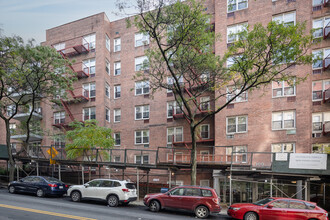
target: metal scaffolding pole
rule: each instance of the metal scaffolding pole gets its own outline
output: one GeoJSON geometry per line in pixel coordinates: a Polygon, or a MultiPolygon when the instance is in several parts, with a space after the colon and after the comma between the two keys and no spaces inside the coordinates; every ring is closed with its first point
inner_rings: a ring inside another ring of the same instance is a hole
{"type": "Polygon", "coordinates": [[[39,164],[40,163],[36,162],[37,176],[39,176],[39,164]]]}
{"type": "Polygon", "coordinates": [[[58,170],[59,180],[61,180],[61,166],[62,165],[58,164],[58,170]]]}
{"type": "Polygon", "coordinates": [[[271,176],[270,183],[270,197],[274,196],[273,195],[273,180],[271,176]]]}
{"type": "Polygon", "coordinates": [[[139,170],[137,166],[137,201],[139,201],[139,170]]]}
{"type": "Polygon", "coordinates": [[[82,169],[82,184],[84,184],[84,169],[83,165],[81,165],[82,169]]]}
{"type": "Polygon", "coordinates": [[[169,189],[170,189],[172,184],[170,183],[172,182],[171,179],[171,170],[172,169],[168,168],[169,176],[169,189]]]}

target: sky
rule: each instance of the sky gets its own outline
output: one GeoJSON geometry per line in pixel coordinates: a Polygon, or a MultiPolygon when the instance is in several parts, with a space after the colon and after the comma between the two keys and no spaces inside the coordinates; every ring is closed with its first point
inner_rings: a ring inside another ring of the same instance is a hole
{"type": "MultiPolygon", "coordinates": [[[[2,28],[2,35],[9,36],[17,35],[22,37],[26,43],[28,39],[34,38],[38,44],[46,40],[46,30],[78,19],[102,12],[105,12],[110,20],[113,21],[125,17],[124,15],[120,16],[114,14],[119,11],[116,6],[117,0],[0,0],[0,31],[2,28]]],[[[135,2],[133,0],[125,0],[129,3],[135,2]]]]}

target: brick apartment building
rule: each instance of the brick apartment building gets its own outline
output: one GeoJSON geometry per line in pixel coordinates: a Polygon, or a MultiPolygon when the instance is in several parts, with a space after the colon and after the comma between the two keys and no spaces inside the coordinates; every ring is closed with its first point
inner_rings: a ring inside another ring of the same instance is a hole
{"type": "MultiPolygon", "coordinates": [[[[316,29],[315,36],[320,42],[312,47],[310,53],[322,55],[323,60],[315,60],[314,64],[309,66],[293,66],[290,71],[300,77],[307,76],[306,80],[295,86],[291,86],[286,82],[275,82],[266,89],[245,94],[214,117],[202,123],[198,151],[199,158],[209,158],[209,156],[222,155],[225,160],[241,163],[247,162],[252,154],[248,152],[323,153],[323,147],[330,145],[330,140],[327,135],[330,131],[330,76],[328,70],[330,66],[330,23],[330,3],[326,0],[238,0],[234,1],[224,0],[207,0],[205,8],[207,13],[212,15],[216,33],[221,33],[222,41],[215,44],[216,55],[223,55],[227,48],[235,39],[228,37],[230,32],[237,32],[244,24],[253,25],[259,22],[265,25],[273,19],[287,23],[306,22],[307,34],[312,28],[316,29]],[[238,152],[231,158],[232,151],[238,152]],[[227,2],[233,3],[230,7],[227,2]]],[[[41,136],[35,136],[34,140],[36,144],[62,146],[65,139],[51,137],[55,134],[62,134],[67,124],[74,120],[96,119],[100,126],[113,128],[116,149],[133,149],[130,158],[138,163],[149,163],[155,155],[149,155],[145,150],[142,155],[139,150],[154,149],[161,147],[173,147],[185,149],[185,145],[191,140],[188,125],[175,107],[174,98],[168,91],[159,91],[152,98],[149,94],[148,83],[134,81],[133,77],[145,59],[145,50],[149,48],[149,39],[138,32],[134,26],[127,29],[125,19],[110,22],[105,13],[101,13],[46,30],[46,41],[42,44],[52,46],[62,53],[64,58],[76,60],[72,67],[77,73],[79,79],[74,84],[74,89],[68,96],[76,102],[63,101],[61,106],[53,106],[43,100],[40,104],[42,110],[41,126],[46,132],[41,136]]],[[[197,178],[198,184],[214,186],[222,194],[228,194],[228,174],[216,169],[199,168],[197,178]]],[[[261,177],[257,180],[246,175],[240,175],[234,185],[237,193],[234,197],[234,201],[249,201],[257,195],[250,193],[260,187],[267,191],[267,186],[262,186],[265,177],[261,177]]],[[[189,170],[179,170],[174,173],[175,184],[190,184],[189,170]]],[[[168,170],[154,170],[150,172],[154,177],[150,182],[168,181],[168,170]]],[[[254,166],[262,168],[271,162],[271,153],[255,157],[254,166]]],[[[175,155],[177,160],[183,159],[187,151],[182,150],[175,155]]],[[[0,133],[1,142],[5,142],[3,128],[0,133]]],[[[117,156],[112,159],[119,162],[124,159],[117,156]]],[[[219,103],[209,103],[211,109],[219,103]]],[[[285,180],[273,180],[283,184],[285,180]]],[[[16,128],[14,120],[11,127],[16,128]]]]}

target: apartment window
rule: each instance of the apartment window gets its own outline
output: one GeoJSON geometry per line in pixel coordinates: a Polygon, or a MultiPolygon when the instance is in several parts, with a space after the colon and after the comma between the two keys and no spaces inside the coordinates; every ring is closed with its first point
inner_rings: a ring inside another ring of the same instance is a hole
{"type": "Polygon", "coordinates": [[[171,118],[174,116],[172,115],[183,114],[183,111],[181,109],[179,104],[175,101],[169,101],[171,102],[167,102],[167,118],[171,118]]]}
{"type": "Polygon", "coordinates": [[[114,156],[114,162],[121,162],[121,159],[120,158],[122,157],[118,156],[114,156]]]}
{"type": "Polygon", "coordinates": [[[84,121],[94,119],[96,119],[96,108],[94,107],[90,107],[88,108],[84,108],[83,111],[83,119],[84,121]]]}
{"type": "Polygon", "coordinates": [[[57,51],[61,51],[65,49],[65,44],[66,46],[65,42],[61,43],[60,43],[53,45],[53,49],[54,47],[56,50],[57,51]]]}
{"type": "Polygon", "coordinates": [[[323,93],[328,90],[330,89],[330,80],[324,80],[322,81],[314,81],[312,84],[312,100],[314,101],[318,101],[323,100],[323,93]]]}
{"type": "Polygon", "coordinates": [[[54,115],[54,124],[64,124],[65,122],[65,113],[64,111],[62,112],[55,112],[54,115]]]}
{"type": "Polygon", "coordinates": [[[149,105],[144,105],[142,106],[136,106],[135,109],[135,120],[148,119],[149,119],[149,105]]]}
{"type": "Polygon", "coordinates": [[[121,62],[119,61],[117,62],[115,62],[114,65],[114,75],[117,76],[121,74],[121,62]]]}
{"type": "Polygon", "coordinates": [[[318,6],[323,4],[324,0],[313,0],[313,6],[318,6]]]}
{"type": "MultiPolygon", "coordinates": [[[[167,77],[167,81],[168,87],[167,91],[168,93],[173,92],[171,91],[173,90],[168,88],[173,88],[174,82],[174,78],[172,77],[167,77]]],[[[180,86],[184,85],[183,84],[183,76],[177,76],[178,81],[180,86]]]]}
{"type": "Polygon", "coordinates": [[[83,69],[85,73],[89,73],[90,77],[95,77],[95,58],[91,58],[93,59],[88,59],[83,61],[83,69]]]}
{"type": "Polygon", "coordinates": [[[210,128],[209,124],[203,124],[205,125],[201,125],[200,128],[200,137],[203,139],[209,139],[210,137],[210,128]]]}
{"type": "Polygon", "coordinates": [[[94,34],[89,34],[91,35],[84,36],[83,39],[83,44],[84,46],[89,48],[89,50],[91,50],[95,49],[96,35],[94,34]]]}
{"type": "Polygon", "coordinates": [[[285,81],[273,81],[272,84],[272,90],[273,98],[280,97],[291,96],[295,96],[295,79],[292,83],[285,81]]]}
{"type": "Polygon", "coordinates": [[[228,13],[243,9],[248,8],[248,0],[227,0],[227,11],[228,13]]]}
{"type": "Polygon", "coordinates": [[[183,142],[183,127],[170,127],[172,128],[167,128],[167,144],[170,145],[174,142],[183,142]]]}
{"type": "Polygon", "coordinates": [[[114,98],[116,99],[121,97],[121,86],[119,85],[115,85],[114,88],[114,98]]]}
{"type": "MultiPolygon", "coordinates": [[[[241,89],[239,89],[233,86],[229,87],[227,87],[227,101],[229,101],[235,96],[241,92],[241,89]]],[[[232,101],[233,102],[241,102],[248,101],[248,95],[247,91],[245,91],[243,92],[232,101]]]]}
{"type": "Polygon", "coordinates": [[[241,23],[243,24],[238,24],[230,26],[227,27],[227,43],[232,43],[239,40],[239,33],[243,32],[247,27],[247,23],[241,23]]]}
{"type": "Polygon", "coordinates": [[[227,161],[232,161],[234,163],[246,163],[247,161],[247,146],[234,146],[232,147],[227,147],[226,149],[227,161]],[[231,157],[231,156],[233,156],[232,160],[231,157]]]}
{"type": "Polygon", "coordinates": [[[295,151],[295,143],[280,143],[276,144],[272,144],[271,147],[271,152],[274,153],[294,153],[295,151]]]}
{"type": "Polygon", "coordinates": [[[110,122],[110,111],[107,107],[105,110],[106,110],[105,113],[105,118],[107,122],[110,122]]]}
{"type": "Polygon", "coordinates": [[[121,118],[121,109],[115,109],[114,112],[114,122],[120,122],[121,118]]]}
{"type": "Polygon", "coordinates": [[[139,155],[135,155],[135,163],[138,164],[149,164],[149,155],[141,155],[143,156],[139,155]]]}
{"type": "Polygon", "coordinates": [[[135,85],[135,95],[149,94],[149,81],[139,81],[141,82],[136,82],[135,85]]]}
{"type": "Polygon", "coordinates": [[[206,97],[201,97],[200,100],[200,108],[202,111],[206,111],[210,110],[210,97],[208,96],[204,96],[206,97]]]}
{"type": "Polygon", "coordinates": [[[312,147],[312,153],[327,153],[327,150],[330,150],[330,143],[324,143],[320,144],[313,144],[312,147]]]}
{"type": "Polygon", "coordinates": [[[295,111],[285,111],[283,112],[273,112],[272,115],[272,130],[292,129],[295,129],[295,111]]]}
{"type": "Polygon", "coordinates": [[[65,147],[65,139],[61,137],[58,137],[54,139],[54,145],[55,149],[60,149],[65,147]]]}
{"type": "Polygon", "coordinates": [[[318,38],[323,37],[323,32],[325,27],[329,25],[330,21],[330,17],[324,17],[324,18],[313,20],[313,36],[314,38],[318,38]]]}
{"type": "Polygon", "coordinates": [[[106,82],[105,89],[105,93],[106,97],[110,98],[110,87],[106,82]]]}
{"type": "Polygon", "coordinates": [[[227,117],[227,134],[238,133],[242,133],[247,132],[247,116],[236,116],[234,117],[227,117]]]}
{"type": "Polygon", "coordinates": [[[135,71],[145,70],[149,69],[148,63],[148,59],[147,56],[141,56],[143,57],[139,57],[135,58],[135,71]]]}
{"type": "Polygon", "coordinates": [[[106,71],[108,74],[109,76],[110,74],[110,63],[107,59],[106,62],[106,71]]]}
{"type": "Polygon", "coordinates": [[[17,127],[15,123],[9,123],[9,130],[11,135],[13,135],[15,132],[17,127]]]}
{"type": "Polygon", "coordinates": [[[15,105],[8,105],[7,108],[7,116],[11,116],[15,113],[16,109],[15,105]]]}
{"type": "Polygon", "coordinates": [[[149,144],[149,130],[141,130],[139,131],[135,131],[135,144],[149,144]]]}
{"type": "Polygon", "coordinates": [[[295,11],[293,12],[285,13],[274,16],[273,16],[272,20],[277,22],[282,23],[285,25],[295,25],[296,23],[296,13],[295,11]]]}
{"type": "Polygon", "coordinates": [[[83,93],[85,96],[88,95],[89,98],[95,98],[96,94],[96,88],[95,83],[90,83],[86,84],[83,84],[83,93]],[[85,94],[86,92],[87,94],[85,94]]]}
{"type": "Polygon", "coordinates": [[[330,112],[322,112],[318,113],[313,113],[312,116],[312,129],[313,133],[320,133],[324,130],[326,131],[330,131],[330,112]],[[324,125],[324,129],[323,127],[324,125]]]}
{"type": "Polygon", "coordinates": [[[121,50],[121,39],[120,38],[116,38],[115,40],[114,38],[114,52],[122,51],[121,50]]]}
{"type": "Polygon", "coordinates": [[[120,146],[121,144],[121,137],[120,133],[114,133],[114,141],[115,141],[114,145],[116,146],[120,146]]]}
{"type": "Polygon", "coordinates": [[[109,52],[110,52],[110,39],[107,34],[106,36],[105,34],[106,40],[106,47],[109,52]]]}
{"type": "Polygon", "coordinates": [[[312,51],[313,59],[313,63],[312,65],[313,69],[319,69],[323,68],[323,60],[327,58],[329,58],[330,52],[330,48],[326,48],[324,49],[318,50],[314,50],[312,51]]]}
{"type": "Polygon", "coordinates": [[[149,35],[147,34],[140,33],[136,33],[135,36],[135,47],[138,47],[144,45],[148,45],[149,43],[149,35]]]}

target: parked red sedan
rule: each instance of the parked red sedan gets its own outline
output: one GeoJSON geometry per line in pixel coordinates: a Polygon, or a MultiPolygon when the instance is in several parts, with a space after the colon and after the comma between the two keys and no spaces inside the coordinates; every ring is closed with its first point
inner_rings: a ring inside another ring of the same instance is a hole
{"type": "Polygon", "coordinates": [[[283,198],[274,197],[261,200],[255,203],[239,203],[231,205],[228,209],[227,214],[232,217],[236,219],[247,220],[276,220],[280,219],[291,220],[328,220],[328,213],[323,209],[317,206],[316,203],[295,199],[287,198],[283,198]]]}
{"type": "Polygon", "coordinates": [[[219,213],[221,210],[220,204],[220,199],[214,189],[209,187],[195,186],[180,186],[173,189],[165,193],[148,194],[144,198],[144,204],[149,207],[150,210],[156,212],[163,208],[182,209],[194,211],[198,218],[207,218],[210,213],[219,213]]]}

